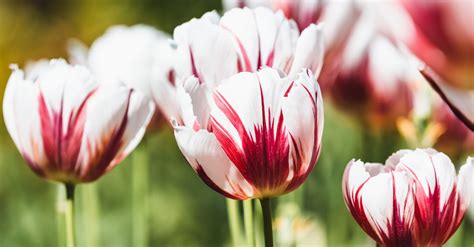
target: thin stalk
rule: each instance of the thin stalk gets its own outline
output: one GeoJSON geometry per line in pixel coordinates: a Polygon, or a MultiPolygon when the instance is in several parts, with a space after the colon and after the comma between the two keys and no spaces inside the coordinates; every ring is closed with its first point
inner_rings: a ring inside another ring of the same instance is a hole
{"type": "Polygon", "coordinates": [[[254,226],[253,219],[254,221],[253,212],[253,208],[252,204],[253,200],[249,199],[244,201],[243,202],[244,222],[246,238],[247,239],[247,243],[249,247],[253,247],[255,245],[254,230],[254,226]]]}
{"type": "Polygon", "coordinates": [[[73,184],[65,184],[66,192],[65,218],[66,228],[66,246],[69,247],[75,247],[75,226],[74,205],[74,199],[75,185],[73,184]]]}
{"type": "Polygon", "coordinates": [[[242,242],[241,235],[241,224],[239,210],[239,201],[226,198],[227,210],[229,226],[233,246],[241,246],[242,242]]]}
{"type": "Polygon", "coordinates": [[[99,231],[100,233],[99,208],[98,190],[96,182],[91,184],[83,185],[80,190],[82,198],[83,206],[81,211],[83,216],[83,222],[84,222],[82,230],[85,246],[91,247],[95,247],[100,246],[99,241],[100,243],[99,231]]]}
{"type": "Polygon", "coordinates": [[[264,199],[260,199],[260,201],[262,209],[263,217],[264,233],[265,243],[265,247],[273,247],[273,235],[272,222],[271,203],[270,198],[262,198],[264,199]]]}
{"type": "MultiPolygon", "coordinates": [[[[257,229],[262,229],[263,225],[262,218],[263,218],[262,209],[258,204],[260,203],[254,203],[254,228],[257,229]]],[[[258,230],[254,232],[255,234],[255,246],[258,247],[263,247],[263,245],[264,239],[263,241],[262,231],[258,230]]]]}
{"type": "Polygon", "coordinates": [[[63,184],[58,184],[57,187],[57,194],[56,201],[57,199],[56,210],[57,213],[56,216],[57,240],[57,246],[64,246],[65,240],[65,189],[63,184]]]}
{"type": "Polygon", "coordinates": [[[133,154],[132,175],[132,196],[133,200],[132,202],[133,228],[132,232],[133,236],[133,246],[140,247],[148,246],[148,226],[147,222],[148,218],[148,178],[149,164],[146,149],[146,142],[142,147],[135,150],[133,154]]]}

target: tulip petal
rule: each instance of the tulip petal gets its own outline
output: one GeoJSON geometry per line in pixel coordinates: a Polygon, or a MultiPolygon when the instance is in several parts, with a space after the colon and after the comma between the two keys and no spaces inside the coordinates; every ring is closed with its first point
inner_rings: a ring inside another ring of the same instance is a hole
{"type": "Polygon", "coordinates": [[[290,187],[298,185],[302,183],[310,171],[314,166],[319,155],[321,142],[324,118],[323,115],[323,107],[320,90],[314,77],[309,70],[305,70],[299,74],[298,78],[290,84],[285,94],[282,107],[285,124],[292,140],[291,145],[291,154],[294,177],[290,187]]]}
{"type": "Polygon", "coordinates": [[[176,27],[174,31],[174,39],[179,45],[181,56],[186,57],[186,63],[184,66],[189,70],[187,75],[193,75],[198,78],[201,83],[206,83],[212,88],[223,79],[238,72],[238,58],[236,53],[229,33],[223,31],[220,27],[209,20],[210,18],[193,19],[189,22],[176,27]]]}
{"type": "Polygon", "coordinates": [[[83,143],[81,149],[81,159],[79,165],[76,169],[80,170],[81,178],[85,181],[92,181],[111,169],[133,149],[144,134],[144,129],[150,119],[152,107],[147,100],[140,96],[134,95],[138,93],[124,86],[119,86],[111,84],[104,84],[99,88],[94,96],[90,99],[87,111],[87,119],[92,119],[95,121],[87,121],[84,128],[83,143]],[[107,114],[104,114],[104,106],[107,106],[107,114]]]}
{"type": "Polygon", "coordinates": [[[421,72],[434,89],[449,106],[455,115],[470,129],[474,132],[474,90],[463,90],[457,89],[447,84],[440,78],[434,74],[435,73],[428,68],[426,66],[421,72]]]}
{"type": "Polygon", "coordinates": [[[270,196],[285,192],[290,174],[289,167],[289,139],[284,122],[281,106],[283,96],[290,83],[286,78],[281,78],[277,71],[273,69],[264,69],[257,73],[240,73],[231,77],[220,85],[214,92],[213,97],[215,103],[211,112],[211,123],[213,131],[229,159],[235,164],[246,180],[259,189],[263,196],[270,196]]]}
{"type": "Polygon", "coordinates": [[[300,72],[301,68],[306,68],[311,70],[316,78],[318,77],[321,70],[323,64],[324,52],[324,43],[321,28],[319,24],[318,26],[311,24],[310,26],[303,30],[298,40],[296,45],[294,58],[289,75],[295,74],[300,72]]]}
{"type": "Polygon", "coordinates": [[[177,143],[183,154],[193,168],[208,186],[227,197],[234,199],[245,199],[253,197],[253,187],[245,180],[241,174],[227,157],[221,148],[219,143],[213,134],[203,130],[195,131],[190,128],[177,126],[175,121],[174,126],[177,143]]]}
{"type": "Polygon", "coordinates": [[[39,112],[34,109],[38,109],[38,86],[31,81],[25,80],[23,71],[14,66],[12,74],[9,79],[6,87],[3,102],[3,114],[6,127],[17,148],[33,170],[39,175],[44,176],[44,169],[48,162],[44,151],[41,133],[39,112]]]}

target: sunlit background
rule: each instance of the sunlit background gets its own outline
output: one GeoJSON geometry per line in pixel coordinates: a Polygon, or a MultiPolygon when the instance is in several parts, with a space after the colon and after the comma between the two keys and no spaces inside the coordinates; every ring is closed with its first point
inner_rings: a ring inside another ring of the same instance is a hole
{"type": "MultiPolygon", "coordinates": [[[[116,24],[130,25],[140,23],[148,24],[171,34],[175,26],[214,9],[222,11],[221,0],[199,0],[127,0],[105,1],[90,0],[72,1],[48,0],[24,0],[16,1],[0,0],[0,92],[1,98],[10,73],[9,64],[17,63],[22,67],[27,61],[43,58],[66,57],[66,45],[69,38],[77,38],[89,45],[110,26],[116,24]]],[[[284,196],[274,204],[275,216],[276,242],[278,246],[369,246],[374,245],[357,225],[344,205],[341,189],[342,172],[349,160],[355,157],[364,158],[362,154],[373,153],[366,160],[383,162],[390,153],[408,146],[395,131],[368,140],[361,133],[358,125],[337,111],[329,104],[325,104],[325,129],[321,158],[307,181],[295,194],[284,196]],[[371,153],[366,149],[374,149],[371,153]]],[[[146,136],[147,146],[141,145],[138,149],[146,149],[151,163],[148,178],[150,183],[148,201],[143,202],[150,208],[149,222],[148,246],[230,246],[230,236],[227,223],[226,206],[224,198],[207,187],[189,166],[176,146],[171,129],[165,125],[162,130],[146,136]]],[[[57,246],[62,240],[62,224],[56,213],[63,206],[57,201],[58,185],[36,177],[25,164],[7,133],[2,119],[0,123],[0,246],[57,246]]],[[[77,196],[78,246],[133,246],[132,226],[133,228],[131,181],[132,155],[94,185],[78,186],[77,196]]],[[[474,246],[472,224],[464,227],[448,242],[448,246],[474,246]]],[[[462,156],[454,162],[461,162],[462,156]]]]}

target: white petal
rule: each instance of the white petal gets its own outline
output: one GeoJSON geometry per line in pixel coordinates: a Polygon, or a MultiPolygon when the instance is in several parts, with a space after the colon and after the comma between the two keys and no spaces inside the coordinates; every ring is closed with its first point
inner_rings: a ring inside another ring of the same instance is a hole
{"type": "Polygon", "coordinates": [[[126,128],[122,138],[123,148],[119,152],[116,159],[112,162],[116,164],[126,157],[139,144],[143,137],[145,133],[147,127],[153,115],[155,107],[153,103],[143,94],[137,91],[133,91],[130,97],[130,101],[128,107],[126,128]]]}
{"type": "Polygon", "coordinates": [[[296,45],[294,58],[291,69],[289,73],[291,75],[300,72],[302,68],[307,68],[311,70],[317,79],[320,72],[322,66],[324,55],[324,42],[322,39],[322,33],[320,25],[318,26],[312,24],[304,30],[301,34],[296,45]]]}
{"type": "Polygon", "coordinates": [[[113,154],[108,163],[111,162],[119,150],[123,149],[127,143],[124,143],[121,138],[116,140],[121,128],[128,120],[126,115],[131,99],[131,89],[124,86],[119,86],[116,84],[102,84],[93,96],[89,100],[86,112],[86,118],[80,156],[80,169],[82,169],[82,176],[86,176],[92,167],[98,165],[98,160],[103,158],[104,153],[111,152],[111,146],[120,145],[113,154]]]}
{"type": "Polygon", "coordinates": [[[151,27],[143,25],[137,25],[132,27],[120,26],[114,26],[108,29],[105,34],[96,40],[92,45],[89,52],[88,63],[92,70],[101,82],[113,82],[117,80],[123,82],[131,87],[140,90],[150,98],[150,84],[153,78],[154,55],[156,46],[162,42],[166,42],[169,37],[165,34],[151,27]]]}
{"type": "MultiPolygon", "coordinates": [[[[203,130],[196,132],[190,128],[186,127],[181,127],[174,125],[177,144],[184,155],[193,168],[195,170],[199,173],[201,169],[208,178],[221,190],[237,198],[245,199],[251,197],[254,193],[251,185],[245,180],[237,169],[227,157],[221,148],[219,143],[213,134],[203,130]]],[[[201,178],[204,174],[200,174],[201,178]]]]}
{"type": "Polygon", "coordinates": [[[42,71],[37,78],[37,82],[39,86],[41,95],[44,99],[50,115],[61,114],[62,118],[63,134],[67,133],[70,116],[75,114],[75,113],[85,100],[97,86],[96,82],[89,70],[82,66],[73,66],[69,65],[63,60],[51,60],[49,67],[42,71]]]}
{"type": "Polygon", "coordinates": [[[15,67],[9,79],[5,91],[3,102],[3,114],[6,127],[15,144],[21,153],[27,158],[40,165],[44,165],[47,161],[44,153],[41,133],[40,118],[38,110],[38,87],[31,81],[24,79],[24,72],[15,67]]]}
{"type": "Polygon", "coordinates": [[[313,75],[308,71],[303,71],[291,85],[287,91],[283,100],[283,104],[282,108],[285,124],[288,131],[296,143],[292,143],[292,157],[299,154],[303,160],[303,172],[308,167],[314,164],[317,153],[321,144],[322,132],[324,122],[323,115],[323,107],[320,92],[313,89],[318,87],[313,75]]]}
{"type": "MultiPolygon", "coordinates": [[[[373,229],[381,229],[384,234],[390,237],[388,225],[391,222],[393,226],[394,203],[396,203],[398,210],[398,217],[407,223],[404,226],[405,230],[409,229],[414,215],[414,210],[411,183],[410,184],[411,178],[406,172],[391,172],[389,173],[383,173],[373,177],[365,183],[360,192],[365,213],[368,216],[369,222],[373,227],[373,229]]],[[[376,230],[382,240],[381,234],[382,233],[376,230]]]]}
{"type": "Polygon", "coordinates": [[[174,38],[178,45],[180,56],[187,58],[183,65],[187,68],[186,75],[195,75],[203,83],[209,84],[209,88],[213,88],[225,78],[238,72],[238,58],[230,34],[222,28],[206,19],[194,19],[189,22],[176,27],[174,31],[174,38]]]}
{"type": "MultiPolygon", "coordinates": [[[[474,187],[474,160],[472,157],[468,157],[465,164],[461,167],[459,172],[458,179],[458,188],[460,199],[461,207],[462,211],[469,207],[469,203],[473,200],[472,195],[474,190],[473,185],[474,187]]],[[[470,206],[473,207],[473,205],[470,206]]]]}
{"type": "MultiPolygon", "coordinates": [[[[417,149],[407,154],[400,159],[400,164],[405,170],[413,175],[416,180],[420,183],[425,194],[428,198],[435,191],[435,187],[439,186],[440,191],[439,197],[440,205],[445,205],[449,197],[453,190],[456,178],[456,174],[454,166],[449,158],[445,154],[441,153],[430,154],[430,153],[420,149],[417,149]]],[[[439,209],[443,211],[443,208],[439,209]]]]}
{"type": "Polygon", "coordinates": [[[214,102],[219,105],[212,104],[211,117],[224,129],[230,132],[236,142],[240,144],[240,139],[234,126],[235,123],[224,114],[234,110],[242,122],[245,129],[253,136],[255,125],[262,125],[263,121],[263,115],[265,115],[265,121],[270,125],[269,118],[274,119],[276,125],[277,119],[281,112],[281,105],[284,94],[290,83],[288,78],[281,78],[277,70],[271,69],[264,69],[256,73],[240,73],[233,76],[226,80],[214,91],[213,98],[214,102]],[[228,109],[222,109],[217,106],[220,105],[224,108],[223,104],[229,106],[228,109]]]}

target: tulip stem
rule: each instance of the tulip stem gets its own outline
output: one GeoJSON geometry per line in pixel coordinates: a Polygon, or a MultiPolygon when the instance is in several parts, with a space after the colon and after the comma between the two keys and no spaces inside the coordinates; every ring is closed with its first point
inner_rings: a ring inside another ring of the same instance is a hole
{"type": "Polygon", "coordinates": [[[141,147],[135,150],[133,154],[132,182],[132,190],[133,226],[132,232],[133,236],[133,246],[140,247],[148,246],[148,208],[148,184],[149,164],[146,142],[141,147]]]}
{"type": "Polygon", "coordinates": [[[253,208],[252,204],[253,200],[249,199],[244,201],[243,202],[244,222],[246,238],[247,238],[247,243],[249,247],[253,247],[254,245],[254,235],[253,212],[253,208]]]}
{"type": "Polygon", "coordinates": [[[260,199],[260,201],[262,209],[263,217],[264,233],[265,243],[265,247],[273,247],[273,235],[272,222],[271,203],[270,198],[262,198],[264,199],[260,199]]]}
{"type": "Polygon", "coordinates": [[[75,220],[74,211],[74,198],[75,186],[76,185],[67,183],[65,184],[66,192],[65,218],[66,228],[66,246],[69,247],[75,247],[75,225],[74,218],[75,220]]]}
{"type": "Polygon", "coordinates": [[[239,201],[226,198],[227,209],[229,226],[233,246],[240,246],[242,242],[241,241],[241,226],[239,210],[239,201]]]}

